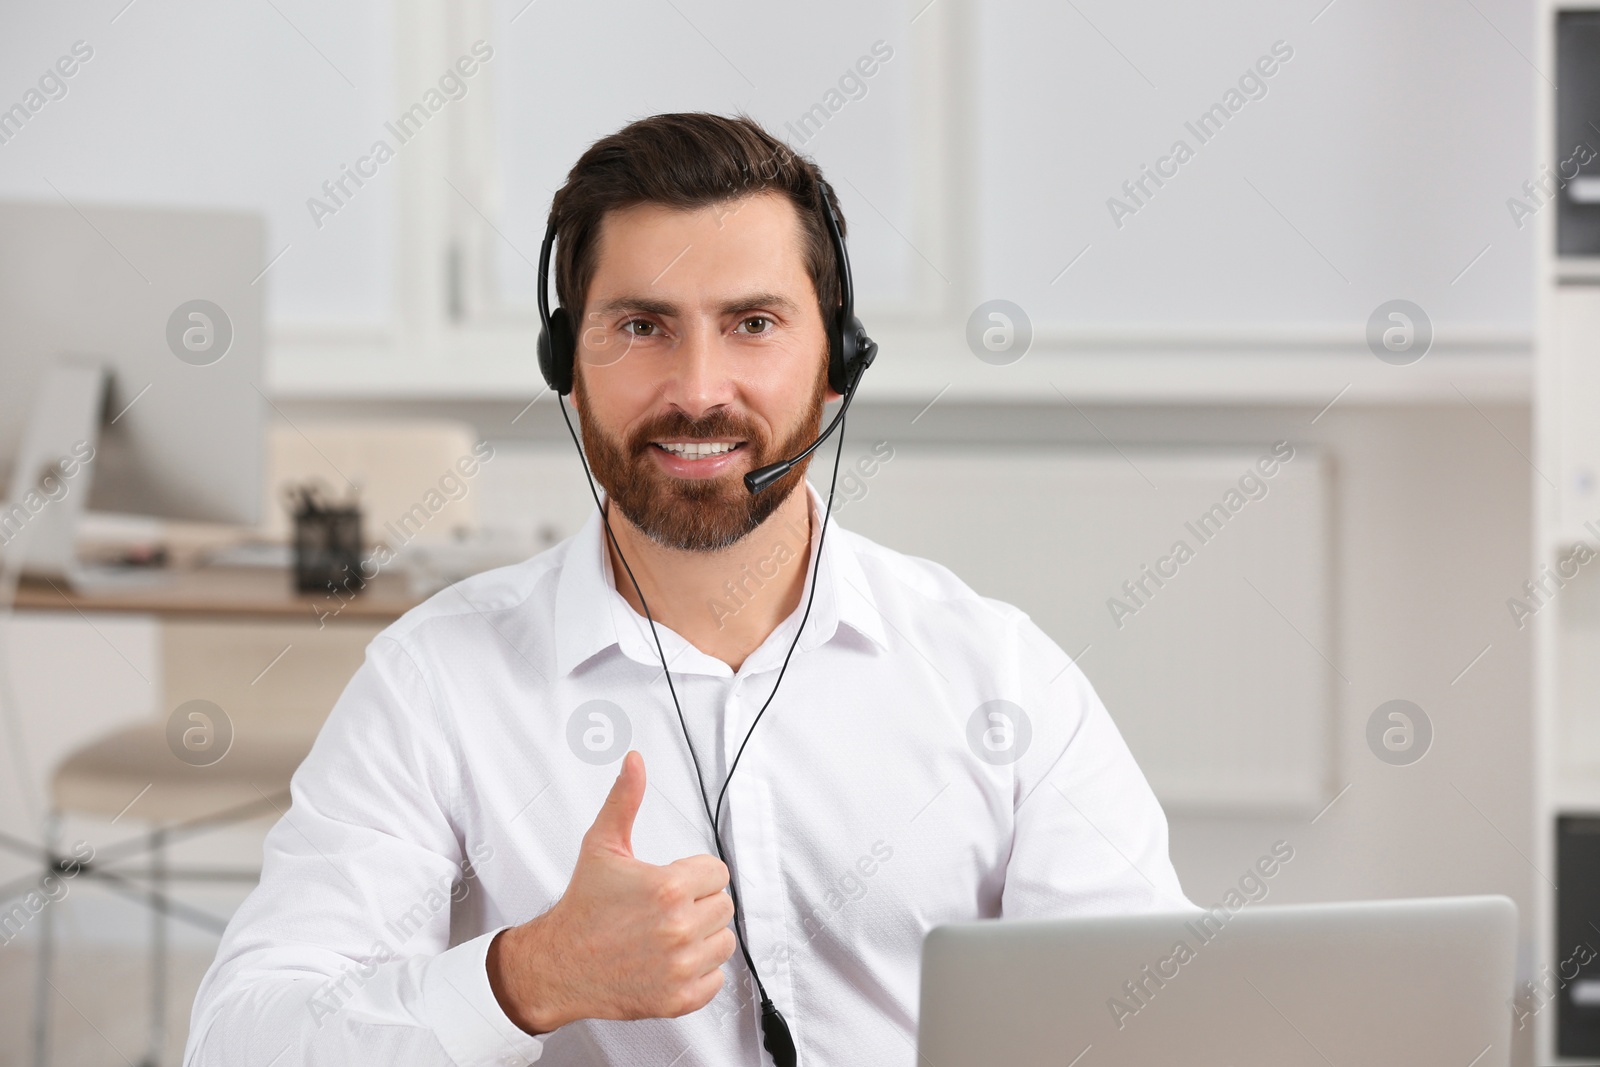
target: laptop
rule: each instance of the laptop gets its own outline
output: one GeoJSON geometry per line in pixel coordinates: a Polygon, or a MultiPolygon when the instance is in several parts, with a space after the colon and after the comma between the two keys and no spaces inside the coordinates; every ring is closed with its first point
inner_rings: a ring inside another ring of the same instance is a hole
{"type": "Polygon", "coordinates": [[[1116,917],[965,922],[940,926],[926,935],[923,952],[918,1062],[936,1067],[1156,1067],[1167,1064],[1201,1067],[1369,1067],[1376,1065],[1509,1067],[1517,914],[1514,903],[1501,895],[1315,905],[1267,906],[1116,917]]]}

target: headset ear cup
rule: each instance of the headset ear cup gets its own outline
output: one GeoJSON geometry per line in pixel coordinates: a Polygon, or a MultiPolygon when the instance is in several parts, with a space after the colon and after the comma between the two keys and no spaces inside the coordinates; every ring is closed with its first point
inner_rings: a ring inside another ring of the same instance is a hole
{"type": "Polygon", "coordinates": [[[877,355],[877,345],[867,334],[859,318],[852,317],[848,332],[851,338],[850,347],[851,362],[848,369],[849,378],[854,381],[871,365],[877,355]]]}
{"type": "Polygon", "coordinates": [[[860,319],[852,316],[846,323],[842,312],[835,320],[836,324],[829,332],[830,353],[829,380],[831,388],[842,396],[849,387],[872,362],[876,354],[877,346],[866,334],[860,319]]]}
{"type": "Polygon", "coordinates": [[[571,392],[573,380],[573,367],[575,352],[575,340],[569,316],[564,308],[557,308],[551,313],[548,330],[541,330],[538,341],[538,355],[541,372],[549,387],[563,396],[571,392]]]}
{"type": "Polygon", "coordinates": [[[829,344],[829,366],[828,371],[829,385],[833,391],[842,395],[845,391],[850,380],[856,352],[855,335],[848,323],[844,322],[844,315],[842,311],[836,314],[828,332],[829,344]]]}
{"type": "Polygon", "coordinates": [[[537,362],[543,378],[549,387],[555,389],[555,384],[553,374],[551,347],[549,333],[546,328],[541,327],[537,339],[537,362]]]}

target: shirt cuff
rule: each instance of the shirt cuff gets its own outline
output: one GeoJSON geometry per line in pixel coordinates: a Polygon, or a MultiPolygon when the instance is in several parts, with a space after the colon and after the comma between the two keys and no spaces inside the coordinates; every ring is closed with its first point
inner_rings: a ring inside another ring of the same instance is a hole
{"type": "Polygon", "coordinates": [[[489,983],[486,960],[490,944],[504,927],[448,949],[428,962],[422,978],[422,1004],[435,1036],[458,1067],[522,1067],[541,1058],[543,1041],[525,1032],[505,1015],[489,983]]]}

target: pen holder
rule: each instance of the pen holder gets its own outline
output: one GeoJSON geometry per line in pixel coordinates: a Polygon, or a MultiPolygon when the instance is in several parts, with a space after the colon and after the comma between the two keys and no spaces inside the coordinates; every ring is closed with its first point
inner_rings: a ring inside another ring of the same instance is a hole
{"type": "Polygon", "coordinates": [[[295,585],[299,592],[359,592],[365,584],[361,566],[363,545],[361,511],[352,500],[335,504],[308,487],[291,491],[292,505],[295,585]]]}

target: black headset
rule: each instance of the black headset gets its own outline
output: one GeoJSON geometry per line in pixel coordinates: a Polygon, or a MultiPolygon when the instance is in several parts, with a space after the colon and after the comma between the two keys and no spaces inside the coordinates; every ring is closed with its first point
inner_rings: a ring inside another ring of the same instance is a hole
{"type": "MultiPolygon", "coordinates": [[[[549,265],[559,219],[552,210],[539,257],[537,302],[541,320],[538,348],[539,367],[548,386],[558,394],[558,406],[580,457],[605,530],[643,606],[691,759],[719,859],[729,865],[720,836],[720,815],[728,787],[754,731],[776,695],[811,612],[843,446],[842,423],[864,373],[876,356],[877,346],[854,313],[853,284],[847,251],[834,207],[832,187],[818,179],[822,212],[835,254],[842,302],[827,324],[829,348],[828,382],[843,399],[838,413],[812,444],[794,457],[748,472],[743,481],[752,495],[772,485],[819,446],[837,428],[841,429],[824,519],[821,526],[805,609],[771,692],[753,720],[734,757],[713,810],[652,613],[608,521],[580,442],[561,398],[570,393],[573,382],[577,339],[572,318],[565,308],[548,309],[549,265]]],[[[760,998],[763,1045],[777,1067],[796,1067],[797,1052],[786,1021],[767,994],[745,940],[742,909],[730,866],[728,891],[736,912],[732,928],[760,998]]]]}
{"type": "MultiPolygon", "coordinates": [[[[836,258],[841,303],[826,324],[829,348],[828,381],[834,392],[850,397],[861,375],[876,357],[877,346],[854,313],[853,280],[847,251],[834,205],[834,194],[827,182],[818,180],[818,191],[823,217],[836,258]]],[[[549,387],[561,396],[571,393],[578,338],[572,316],[565,307],[549,308],[549,268],[559,220],[553,211],[539,252],[537,300],[541,323],[537,349],[540,370],[549,387]]],[[[788,462],[792,465],[808,454],[810,449],[788,462]]],[[[819,438],[819,442],[829,434],[826,430],[819,438]]],[[[763,481],[755,491],[771,482],[763,481]]]]}

